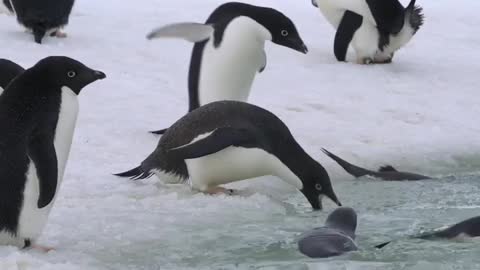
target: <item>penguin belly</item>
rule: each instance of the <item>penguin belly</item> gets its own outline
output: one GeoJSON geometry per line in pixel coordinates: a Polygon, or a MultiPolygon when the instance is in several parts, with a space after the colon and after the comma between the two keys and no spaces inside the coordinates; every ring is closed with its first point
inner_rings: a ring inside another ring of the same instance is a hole
{"type": "Polygon", "coordinates": [[[55,136],[54,145],[57,157],[58,175],[55,197],[50,204],[40,210],[37,205],[39,197],[39,182],[34,163],[30,162],[29,168],[26,175],[27,179],[23,195],[23,203],[20,214],[17,232],[17,236],[26,239],[35,239],[39,237],[47,221],[51,209],[57,196],[60,186],[62,182],[66,164],[68,158],[78,111],[78,99],[72,90],[65,87],[62,90],[61,102],[55,136]]]}
{"type": "Polygon", "coordinates": [[[354,49],[356,53],[357,60],[361,61],[360,60],[368,58],[372,60],[376,59],[376,56],[380,57],[379,53],[382,53],[379,49],[379,43],[380,35],[376,26],[364,21],[361,26],[355,33],[352,40],[351,45],[354,49]]]}
{"type": "MultiPolygon", "coordinates": [[[[213,38],[208,41],[204,48],[199,75],[199,100],[201,105],[220,100],[226,100],[247,101],[249,96],[251,87],[256,74],[261,69],[264,62],[265,54],[264,50],[265,42],[259,37],[258,28],[264,28],[251,19],[244,17],[239,17],[231,22],[226,28],[221,42],[217,48],[215,48],[213,38]]],[[[262,29],[260,35],[269,35],[266,31],[262,29]]]]}
{"type": "Polygon", "coordinates": [[[336,29],[337,29],[344,15],[345,11],[346,10],[336,8],[333,6],[328,3],[330,2],[320,0],[318,2],[317,0],[318,7],[323,15],[332,26],[336,29]]]}
{"type": "Polygon", "coordinates": [[[190,177],[190,181],[192,188],[203,191],[216,186],[242,180],[268,175],[278,176],[298,189],[302,189],[303,185],[301,180],[286,166],[275,156],[259,148],[247,148],[230,146],[216,153],[194,159],[185,160],[190,177]]]}

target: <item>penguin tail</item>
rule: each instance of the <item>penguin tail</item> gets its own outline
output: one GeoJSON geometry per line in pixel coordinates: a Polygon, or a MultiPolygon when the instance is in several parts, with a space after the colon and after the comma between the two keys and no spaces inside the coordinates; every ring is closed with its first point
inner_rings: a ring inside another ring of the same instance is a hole
{"type": "Polygon", "coordinates": [[[152,176],[155,173],[149,172],[151,171],[146,171],[140,166],[137,167],[133,169],[122,173],[114,174],[115,176],[124,177],[126,178],[127,177],[133,180],[139,180],[146,179],[152,176]]]}
{"type": "Polygon", "coordinates": [[[419,6],[415,5],[416,1],[417,0],[411,0],[408,6],[406,7],[405,12],[405,19],[410,25],[413,29],[415,34],[418,31],[423,24],[424,23],[424,19],[423,8],[419,6]]]}
{"type": "Polygon", "coordinates": [[[163,129],[155,131],[150,131],[150,133],[158,135],[163,135],[167,130],[167,128],[166,128],[164,129],[163,129]]]}
{"type": "Polygon", "coordinates": [[[324,153],[335,161],[342,167],[350,174],[358,178],[372,173],[370,171],[354,165],[344,160],[325,149],[323,147],[322,150],[324,153]]]}

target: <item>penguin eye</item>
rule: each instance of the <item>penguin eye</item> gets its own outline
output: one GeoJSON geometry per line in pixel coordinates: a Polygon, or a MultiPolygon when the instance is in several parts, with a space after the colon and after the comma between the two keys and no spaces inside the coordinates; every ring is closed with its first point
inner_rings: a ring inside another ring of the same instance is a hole
{"type": "Polygon", "coordinates": [[[289,34],[287,30],[282,30],[281,33],[281,35],[285,37],[289,35],[287,34],[289,34]]]}
{"type": "Polygon", "coordinates": [[[67,74],[68,77],[70,78],[74,78],[76,76],[76,72],[74,71],[69,71],[67,74]]]}
{"type": "Polygon", "coordinates": [[[322,191],[322,185],[320,184],[316,184],[315,187],[316,190],[321,191],[322,191]]]}

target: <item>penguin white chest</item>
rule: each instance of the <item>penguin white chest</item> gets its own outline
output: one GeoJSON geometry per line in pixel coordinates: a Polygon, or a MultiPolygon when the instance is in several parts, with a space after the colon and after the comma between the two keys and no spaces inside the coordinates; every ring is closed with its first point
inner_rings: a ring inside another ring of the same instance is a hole
{"type": "Polygon", "coordinates": [[[238,17],[230,22],[226,28],[219,46],[215,49],[213,37],[207,42],[204,48],[199,73],[199,100],[201,105],[220,100],[228,100],[247,101],[253,81],[257,72],[262,68],[266,61],[264,48],[266,40],[271,39],[270,34],[267,29],[248,17],[238,17]]]}
{"type": "Polygon", "coordinates": [[[328,1],[318,0],[317,1],[317,3],[318,7],[323,15],[332,26],[336,29],[337,29],[342,19],[345,12],[345,10],[337,8],[329,3],[328,1]]]}
{"type": "Polygon", "coordinates": [[[66,164],[69,154],[75,126],[78,112],[78,99],[75,93],[67,87],[62,87],[61,101],[58,120],[55,132],[54,145],[57,158],[58,170],[57,185],[55,197],[49,205],[41,209],[38,208],[37,204],[39,197],[39,182],[34,163],[30,160],[29,168],[26,175],[27,179],[24,192],[24,199],[19,220],[19,226],[17,232],[18,237],[33,239],[38,238],[45,225],[52,206],[54,202],[63,178],[66,164]]]}
{"type": "Polygon", "coordinates": [[[275,156],[259,148],[251,148],[235,147],[231,146],[213,154],[194,159],[185,160],[188,170],[192,187],[199,190],[204,191],[212,187],[237,181],[268,175],[273,175],[278,177],[299,189],[303,187],[302,181],[285,165],[275,156]]]}

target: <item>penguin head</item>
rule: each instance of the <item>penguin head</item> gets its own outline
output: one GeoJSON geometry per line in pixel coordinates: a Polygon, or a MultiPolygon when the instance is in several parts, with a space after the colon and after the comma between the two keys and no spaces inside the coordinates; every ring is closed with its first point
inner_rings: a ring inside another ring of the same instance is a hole
{"type": "Polygon", "coordinates": [[[272,37],[272,42],[279,45],[290,48],[305,54],[308,53],[308,49],[300,36],[294,23],[286,16],[280,12],[273,9],[270,9],[268,13],[262,20],[261,24],[269,31],[272,37]]]}
{"type": "Polygon", "coordinates": [[[333,211],[328,217],[325,224],[327,227],[336,229],[340,230],[352,238],[355,238],[355,233],[357,225],[357,215],[353,208],[347,207],[340,207],[333,211]]]}
{"type": "Polygon", "coordinates": [[[44,79],[48,80],[49,84],[60,88],[65,86],[71,89],[77,96],[83,88],[93,82],[99,80],[106,78],[106,76],[103,72],[91,69],[78,61],[67,57],[59,56],[51,56],[40,61],[31,69],[41,71],[41,74],[47,74],[44,79]]]}
{"type": "Polygon", "coordinates": [[[317,162],[313,160],[312,169],[308,170],[302,170],[300,177],[303,184],[301,191],[307,199],[311,205],[314,210],[322,210],[323,207],[322,202],[323,197],[325,196],[332,200],[337,206],[342,206],[335,193],[331,184],[330,178],[326,170],[317,162]]]}

